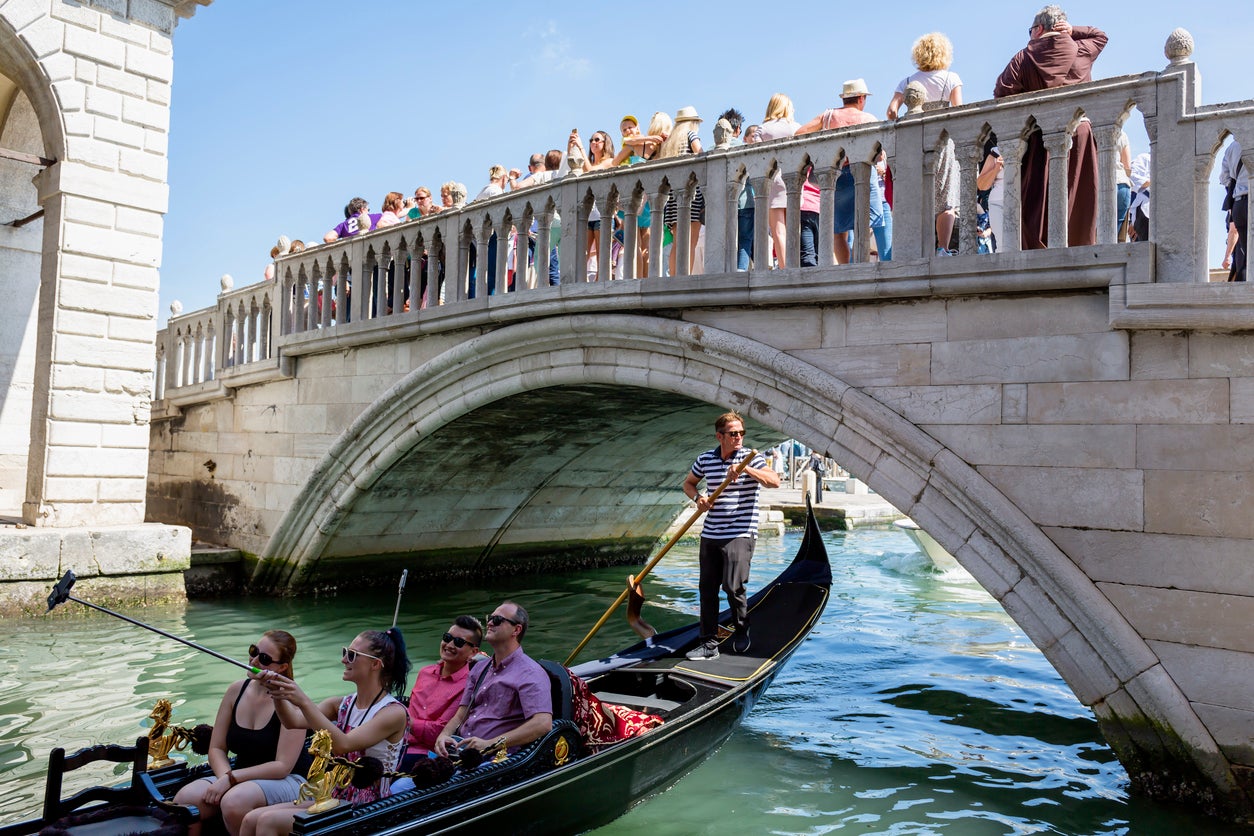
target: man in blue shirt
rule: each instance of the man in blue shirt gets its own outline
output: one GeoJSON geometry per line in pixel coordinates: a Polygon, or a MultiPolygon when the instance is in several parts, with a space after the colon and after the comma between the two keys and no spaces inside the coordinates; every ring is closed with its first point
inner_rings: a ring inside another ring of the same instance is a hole
{"type": "Polygon", "coordinates": [[[699,552],[700,633],[701,643],[686,656],[695,661],[716,659],[719,655],[717,635],[720,585],[726,593],[733,617],[733,651],[744,654],[751,648],[745,587],[758,530],[760,486],[776,488],[781,484],[778,474],[768,467],[763,456],[743,448],[744,424],[737,412],[727,412],[716,419],[715,428],[719,446],[698,456],[682,486],[684,492],[706,516],[703,526],[699,552]],[[742,474],[728,485],[714,502],[698,490],[703,479],[710,491],[722,483],[729,473],[752,453],[754,457],[742,474]]]}

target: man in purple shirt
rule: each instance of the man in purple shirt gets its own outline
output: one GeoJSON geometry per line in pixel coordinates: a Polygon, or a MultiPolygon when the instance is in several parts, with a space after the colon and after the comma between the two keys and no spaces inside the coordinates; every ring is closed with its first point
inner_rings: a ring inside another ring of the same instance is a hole
{"type": "Polygon", "coordinates": [[[485,639],[494,649],[493,657],[476,664],[471,668],[459,709],[446,725],[436,741],[435,750],[439,755],[448,755],[450,749],[506,749],[512,751],[539,738],[551,730],[553,721],[550,680],[544,669],[521,650],[521,642],[528,625],[527,611],[513,601],[506,601],[487,617],[485,639]],[[461,733],[460,743],[454,739],[454,733],[461,733]]]}
{"type": "Polygon", "coordinates": [[[367,201],[360,197],[355,197],[346,205],[344,212],[345,220],[339,224],[324,236],[324,243],[331,243],[342,238],[351,237],[362,232],[366,232],[377,227],[381,214],[370,213],[367,201]]]}

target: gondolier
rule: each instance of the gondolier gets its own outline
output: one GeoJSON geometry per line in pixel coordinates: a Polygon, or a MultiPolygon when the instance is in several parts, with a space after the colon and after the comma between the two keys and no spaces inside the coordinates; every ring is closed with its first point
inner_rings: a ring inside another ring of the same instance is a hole
{"type": "Polygon", "coordinates": [[[696,661],[716,659],[719,655],[717,635],[720,585],[726,593],[733,617],[734,635],[732,645],[735,653],[746,653],[751,645],[745,587],[758,530],[760,486],[776,488],[781,484],[778,474],[768,468],[764,456],[743,448],[744,426],[741,416],[735,412],[726,412],[715,420],[715,429],[718,446],[698,456],[683,484],[683,491],[705,515],[700,545],[700,643],[686,658],[696,661]],[[703,479],[708,487],[721,484],[730,469],[737,466],[752,454],[753,458],[740,476],[728,485],[713,503],[698,488],[703,479]]]}

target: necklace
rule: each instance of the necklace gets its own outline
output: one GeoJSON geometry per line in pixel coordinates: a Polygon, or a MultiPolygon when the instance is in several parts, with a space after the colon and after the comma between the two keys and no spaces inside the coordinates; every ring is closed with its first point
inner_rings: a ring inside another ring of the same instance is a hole
{"type": "Polygon", "coordinates": [[[350,707],[349,716],[349,724],[351,728],[357,728],[365,719],[369,714],[370,711],[386,692],[386,688],[381,688],[377,695],[366,708],[357,722],[353,722],[352,717],[353,710],[356,710],[356,699],[354,695],[354,704],[350,707]]]}

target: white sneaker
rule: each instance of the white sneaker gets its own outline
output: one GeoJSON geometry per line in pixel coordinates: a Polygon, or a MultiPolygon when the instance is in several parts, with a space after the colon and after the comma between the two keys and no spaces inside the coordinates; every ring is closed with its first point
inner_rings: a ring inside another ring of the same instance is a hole
{"type": "Polygon", "coordinates": [[[713,640],[708,640],[687,653],[686,658],[691,661],[705,661],[719,658],[719,652],[717,642],[713,640]]]}

